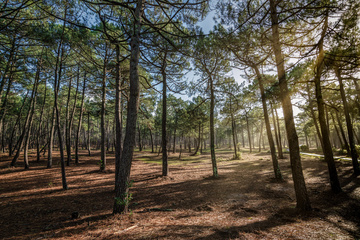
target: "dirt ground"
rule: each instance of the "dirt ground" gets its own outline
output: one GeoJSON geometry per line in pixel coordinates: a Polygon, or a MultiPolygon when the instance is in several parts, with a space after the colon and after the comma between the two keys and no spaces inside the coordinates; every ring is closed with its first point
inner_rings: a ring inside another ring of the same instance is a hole
{"type": "Polygon", "coordinates": [[[162,178],[158,155],[147,152],[136,152],[132,170],[133,185],[131,191],[133,198],[131,202],[131,213],[124,215],[111,215],[114,199],[114,160],[113,153],[108,154],[106,172],[99,172],[100,152],[95,152],[90,158],[85,150],[81,152],[81,163],[77,166],[73,165],[66,168],[69,191],[62,190],[60,167],[56,155],[53,169],[46,169],[46,161],[35,162],[35,153],[31,152],[30,170],[24,171],[21,159],[16,168],[9,168],[10,159],[5,155],[0,155],[0,239],[7,239],[360,239],[360,177],[352,177],[352,167],[350,162],[337,162],[339,175],[344,191],[340,194],[332,194],[329,187],[326,163],[318,158],[310,157],[303,157],[304,174],[313,209],[311,212],[303,213],[297,212],[291,175],[289,159],[280,159],[280,165],[285,181],[281,182],[274,181],[271,161],[269,153],[242,153],[242,160],[231,160],[232,154],[231,150],[222,149],[217,151],[219,179],[212,178],[210,157],[209,153],[191,157],[188,153],[182,155],[182,160],[177,160],[178,154],[170,154],[170,176],[162,178]]]}

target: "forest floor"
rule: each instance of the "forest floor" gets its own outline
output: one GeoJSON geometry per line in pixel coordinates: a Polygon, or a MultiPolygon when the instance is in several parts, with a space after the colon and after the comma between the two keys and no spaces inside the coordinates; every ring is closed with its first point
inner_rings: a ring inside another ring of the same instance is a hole
{"type": "Polygon", "coordinates": [[[14,168],[8,168],[11,159],[4,155],[0,155],[0,239],[7,239],[360,239],[360,177],[353,177],[351,163],[337,161],[339,177],[343,187],[343,193],[335,195],[330,190],[326,163],[317,157],[302,156],[305,179],[313,210],[305,213],[298,212],[295,207],[296,203],[291,174],[289,159],[279,159],[285,182],[274,181],[272,166],[269,153],[242,153],[242,160],[231,160],[233,153],[228,149],[218,149],[217,153],[219,178],[213,179],[209,152],[195,156],[183,152],[182,159],[178,161],[178,154],[170,154],[170,176],[161,178],[160,157],[147,151],[135,152],[131,178],[134,182],[131,191],[133,197],[129,214],[111,215],[114,199],[114,160],[113,153],[108,154],[106,172],[100,172],[98,163],[101,154],[97,151],[90,158],[85,151],[81,151],[80,165],[66,167],[67,180],[70,190],[62,190],[59,156],[55,155],[53,169],[46,169],[45,159],[37,163],[35,159],[35,152],[31,152],[30,170],[24,170],[22,161],[14,168]],[[71,217],[76,211],[80,216],[71,217]]]}

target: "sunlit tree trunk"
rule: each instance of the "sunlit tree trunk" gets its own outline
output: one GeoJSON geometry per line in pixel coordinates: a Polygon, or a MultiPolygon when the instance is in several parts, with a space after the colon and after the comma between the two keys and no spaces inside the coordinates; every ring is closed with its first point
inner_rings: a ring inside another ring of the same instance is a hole
{"type": "Polygon", "coordinates": [[[315,86],[315,91],[318,108],[319,114],[318,114],[321,130],[323,153],[328,166],[331,187],[333,192],[337,193],[341,192],[341,187],[339,182],[336,168],[333,156],[332,147],[330,142],[329,131],[328,127],[326,123],[325,114],[325,104],[322,96],[321,85],[321,76],[323,71],[324,65],[324,56],[323,43],[324,39],[327,29],[327,24],[328,18],[326,17],[322,33],[321,38],[318,44],[319,53],[316,62],[316,68],[314,80],[315,86]]]}
{"type": "Polygon", "coordinates": [[[276,8],[276,4],[275,0],[269,0],[270,6],[270,11],[272,27],[272,39],[273,49],[275,56],[276,63],[280,90],[280,97],[283,109],[288,142],[290,151],[290,156],[291,168],[293,177],[295,192],[297,203],[297,208],[303,210],[307,210],[311,209],[310,201],[308,195],[302,170],[299,147],[298,137],[296,131],[292,107],[289,90],[288,89],[285,71],[284,60],[282,53],[280,40],[279,35],[279,26],[278,13],[276,8]]]}
{"type": "Polygon", "coordinates": [[[358,154],[355,147],[354,135],[353,128],[349,112],[350,112],[349,109],[345,93],[343,81],[341,74],[340,67],[336,66],[333,68],[335,69],[335,73],[337,77],[339,82],[340,92],[344,108],[344,112],[348,133],[350,149],[354,173],[356,175],[360,175],[360,171],[358,159],[358,154]]]}

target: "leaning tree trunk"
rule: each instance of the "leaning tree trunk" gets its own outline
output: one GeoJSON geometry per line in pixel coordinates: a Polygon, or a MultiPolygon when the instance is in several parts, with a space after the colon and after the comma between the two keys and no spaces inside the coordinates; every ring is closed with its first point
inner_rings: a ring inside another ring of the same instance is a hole
{"type": "Polygon", "coordinates": [[[77,80],[76,91],[75,90],[74,102],[73,107],[71,113],[69,117],[68,128],[68,149],[68,159],[67,166],[70,166],[70,162],[72,161],[71,150],[71,140],[73,123],[76,107],[78,91],[79,91],[80,76],[79,73],[80,70],[78,66],[77,80]]]}
{"type": "Polygon", "coordinates": [[[321,81],[321,76],[323,71],[324,65],[324,56],[323,43],[324,39],[327,29],[327,22],[328,18],[326,17],[322,33],[321,38],[318,45],[319,53],[316,62],[316,68],[314,81],[315,85],[315,91],[319,114],[318,114],[321,130],[323,153],[328,166],[331,187],[333,192],[337,193],[341,192],[341,188],[335,164],[330,140],[328,127],[326,123],[325,114],[325,104],[322,96],[321,81]]]}
{"type": "MultiPolygon", "coordinates": [[[[33,87],[30,101],[29,108],[26,119],[24,124],[22,133],[21,134],[16,147],[17,149],[17,151],[10,165],[14,167],[20,155],[20,153],[23,147],[24,141],[27,135],[27,133],[30,127],[30,121],[33,109],[32,109],[36,96],[35,97],[37,86],[37,80],[36,78],[33,87]]],[[[25,168],[28,167],[25,163],[25,168]]]]}
{"type": "Polygon", "coordinates": [[[263,76],[261,75],[259,70],[257,66],[254,66],[255,71],[257,75],[261,95],[261,99],[263,108],[265,124],[266,128],[267,136],[269,144],[272,159],[274,174],[276,179],[283,179],[281,172],[276,154],[275,145],[272,134],[271,129],[268,111],[266,103],[266,98],[265,91],[263,83],[263,76]]]}
{"type": "Polygon", "coordinates": [[[280,39],[279,34],[279,26],[278,13],[276,7],[276,0],[270,0],[270,11],[272,27],[272,37],[273,51],[274,51],[277,69],[280,89],[280,97],[282,105],[285,120],[285,124],[287,136],[290,152],[290,159],[293,178],[296,197],[297,203],[297,208],[304,210],[310,210],[311,206],[304,179],[302,168],[300,155],[298,138],[295,126],[291,101],[290,97],[290,93],[288,89],[284,63],[284,58],[282,54],[280,39]]]}
{"type": "Polygon", "coordinates": [[[133,153],[135,146],[136,125],[139,103],[139,96],[140,92],[139,79],[138,67],[140,52],[140,39],[141,19],[143,8],[144,0],[138,0],[134,15],[135,22],[134,23],[134,32],[131,38],[130,45],[131,49],[130,64],[130,76],[129,80],[130,86],[130,95],[128,105],[126,131],[123,148],[121,156],[119,171],[119,188],[115,195],[115,200],[114,213],[127,212],[130,199],[129,188],[131,186],[130,179],[130,175],[133,153]]]}
{"type": "Polygon", "coordinates": [[[35,89],[33,94],[34,98],[32,101],[32,105],[30,105],[30,116],[29,123],[25,137],[24,154],[24,159],[25,169],[29,169],[28,150],[31,133],[33,118],[36,102],[36,98],[38,87],[40,76],[40,74],[42,57],[41,55],[40,58],[38,61],[37,66],[37,70],[35,76],[35,81],[34,85],[35,89]]]}
{"type": "Polygon", "coordinates": [[[350,147],[345,134],[344,128],[343,128],[341,120],[337,111],[335,111],[336,117],[339,127],[342,138],[344,142],[344,146],[341,146],[346,148],[348,155],[350,152],[350,147]]]}
{"type": "Polygon", "coordinates": [[[345,93],[343,81],[341,74],[341,71],[338,66],[335,66],[335,73],[337,77],[339,82],[340,92],[344,108],[344,112],[348,133],[350,149],[354,173],[356,175],[360,175],[360,171],[358,159],[358,154],[356,150],[355,145],[353,129],[349,112],[350,112],[349,109],[345,93]]]}

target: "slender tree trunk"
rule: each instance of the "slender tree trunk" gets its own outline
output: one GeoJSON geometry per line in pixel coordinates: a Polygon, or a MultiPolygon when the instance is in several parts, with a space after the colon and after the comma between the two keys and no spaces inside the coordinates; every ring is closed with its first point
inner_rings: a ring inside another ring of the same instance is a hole
{"type": "Polygon", "coordinates": [[[259,148],[259,152],[261,152],[261,143],[262,139],[263,135],[262,137],[263,131],[263,123],[261,120],[261,123],[259,135],[259,143],[258,141],[259,148]]]}
{"type": "Polygon", "coordinates": [[[232,104],[231,97],[230,95],[230,106],[231,118],[232,134],[234,150],[234,159],[239,159],[239,156],[237,151],[237,147],[236,130],[234,116],[232,108],[232,104]]]}
{"type": "MultiPolygon", "coordinates": [[[[115,199],[121,199],[121,177],[120,173],[121,161],[122,139],[122,109],[121,80],[120,57],[120,48],[118,44],[116,46],[116,68],[115,87],[116,91],[115,102],[115,124],[116,128],[115,135],[115,163],[115,199]]],[[[113,207],[113,213],[121,213],[121,205],[116,200],[113,207]]]]}
{"type": "Polygon", "coordinates": [[[140,153],[142,150],[142,146],[141,135],[141,131],[139,123],[138,126],[138,145],[140,153]]]}
{"type": "Polygon", "coordinates": [[[148,126],[150,138],[151,144],[151,149],[152,149],[151,153],[152,153],[156,152],[154,150],[154,143],[152,129],[149,127],[148,126]]]}
{"type": "Polygon", "coordinates": [[[39,123],[38,128],[38,135],[36,137],[37,156],[37,162],[41,161],[40,160],[40,135],[42,127],[42,122],[44,110],[46,102],[47,92],[47,88],[46,84],[47,82],[45,78],[45,83],[44,87],[45,87],[44,93],[44,97],[42,107],[41,107],[39,123]]]}
{"type": "Polygon", "coordinates": [[[176,151],[176,138],[177,124],[177,116],[175,119],[174,133],[173,138],[173,153],[177,152],[176,151]]]}
{"type": "Polygon", "coordinates": [[[247,114],[245,115],[247,127],[248,139],[249,146],[250,152],[251,154],[252,152],[252,147],[251,136],[249,122],[247,114]]]}
{"type": "Polygon", "coordinates": [[[82,92],[82,96],[81,101],[79,118],[78,125],[75,142],[75,164],[79,164],[79,152],[78,154],[79,148],[79,143],[81,131],[83,114],[84,107],[84,103],[86,84],[86,73],[85,71],[84,76],[82,92]]]}
{"type": "Polygon", "coordinates": [[[324,65],[324,56],[323,43],[324,39],[327,29],[328,17],[326,17],[323,30],[321,36],[318,46],[319,52],[316,62],[316,68],[314,81],[315,85],[315,91],[319,114],[318,114],[321,131],[323,152],[326,162],[327,162],[330,180],[331,187],[333,192],[337,193],[341,192],[341,188],[333,156],[332,147],[330,142],[329,131],[328,127],[326,123],[325,114],[325,104],[322,96],[321,85],[321,76],[323,71],[324,65]]]}
{"type": "Polygon", "coordinates": [[[30,117],[28,126],[26,130],[25,137],[24,155],[24,159],[25,169],[29,169],[28,150],[31,133],[31,129],[33,124],[33,117],[36,103],[36,99],[39,81],[40,80],[40,76],[41,66],[42,56],[40,56],[40,58],[38,61],[37,66],[37,70],[35,75],[35,79],[33,96],[32,105],[30,105],[30,110],[29,108],[30,113],[30,117]]]}
{"type": "MultiPolygon", "coordinates": [[[[59,144],[60,158],[61,169],[62,177],[62,181],[63,189],[66,190],[68,189],[65,172],[65,164],[63,147],[63,143],[61,130],[60,121],[60,114],[58,106],[58,95],[60,86],[61,74],[62,70],[63,56],[64,50],[62,46],[63,38],[65,30],[65,25],[66,21],[64,20],[63,22],[63,26],[61,38],[57,51],[57,55],[55,68],[54,87],[54,104],[56,120],[56,125],[58,137],[59,144]]],[[[67,9],[65,9],[64,18],[65,20],[67,13],[67,9]]]]}
{"type": "Polygon", "coordinates": [[[131,164],[135,145],[136,123],[139,104],[139,95],[140,91],[138,67],[140,51],[140,40],[141,18],[143,10],[144,0],[138,0],[135,10],[134,15],[135,20],[134,25],[134,32],[131,38],[130,47],[131,47],[130,66],[130,96],[128,104],[127,118],[126,131],[122,153],[120,163],[119,180],[120,182],[118,191],[115,197],[115,202],[114,213],[127,212],[130,199],[129,192],[129,187],[131,186],[130,179],[131,164]]]}
{"type": "Polygon", "coordinates": [[[270,0],[270,11],[272,26],[272,39],[273,49],[275,56],[277,68],[280,90],[280,97],[282,104],[284,114],[287,136],[290,152],[290,159],[293,178],[296,197],[297,203],[297,208],[304,210],[310,210],[311,208],[310,202],[307,191],[303,174],[302,169],[299,147],[298,137],[296,131],[290,95],[288,88],[287,83],[285,72],[284,59],[282,53],[279,35],[279,26],[278,13],[276,8],[276,4],[275,0],[270,0]]]}
{"type": "Polygon", "coordinates": [[[191,155],[195,156],[198,152],[200,147],[201,135],[201,123],[198,123],[198,139],[196,141],[197,145],[196,143],[196,149],[194,153],[191,155]]]}
{"type": "Polygon", "coordinates": [[[337,111],[335,112],[336,116],[340,131],[342,137],[344,142],[344,146],[342,146],[342,148],[345,147],[347,151],[348,155],[350,152],[350,147],[346,137],[345,132],[343,128],[341,120],[337,111]]]}
{"type": "Polygon", "coordinates": [[[320,141],[323,150],[323,142],[320,128],[319,127],[316,115],[314,109],[313,105],[313,101],[312,96],[310,92],[310,88],[309,84],[311,84],[307,82],[306,85],[306,87],[308,95],[308,99],[309,105],[311,116],[313,120],[317,135],[320,141]]]}
{"type": "MultiPolygon", "coordinates": [[[[19,157],[24,144],[24,140],[29,140],[27,139],[28,131],[30,130],[31,124],[30,126],[32,115],[34,102],[36,97],[37,85],[38,80],[36,77],[34,83],[32,90],[31,98],[30,101],[29,108],[25,122],[23,126],[23,130],[18,141],[16,148],[16,153],[10,165],[14,167],[19,157]]],[[[25,169],[28,169],[28,164],[25,163],[25,169]]],[[[28,156],[24,157],[27,158],[27,157],[28,156]]]]}
{"type": "Polygon", "coordinates": [[[215,100],[214,91],[213,80],[210,76],[209,82],[210,80],[210,142],[211,156],[213,173],[213,177],[217,178],[218,176],[218,172],[216,160],[215,149],[215,139],[214,120],[214,116],[215,100]]]}
{"type": "MultiPolygon", "coordinates": [[[[271,129],[268,111],[266,103],[266,99],[265,90],[263,84],[263,76],[261,75],[259,70],[257,66],[254,67],[259,83],[259,87],[261,95],[261,99],[263,108],[265,124],[266,128],[267,136],[269,144],[272,159],[274,174],[276,179],[283,179],[281,172],[276,154],[275,146],[272,134],[271,129]]],[[[273,125],[276,127],[276,124],[273,125]]]]}
{"type": "Polygon", "coordinates": [[[337,139],[338,139],[340,143],[340,147],[342,147],[344,145],[342,139],[338,128],[336,124],[335,119],[332,113],[329,115],[331,115],[332,121],[337,135],[337,139]]]}
{"type": "Polygon", "coordinates": [[[55,122],[55,108],[53,107],[52,115],[51,120],[51,125],[49,134],[49,138],[48,143],[49,141],[48,148],[48,155],[47,168],[51,168],[52,166],[52,162],[53,144],[54,140],[55,122]]]}
{"type": "Polygon", "coordinates": [[[66,106],[66,120],[64,130],[65,128],[65,143],[67,155],[67,166],[70,166],[71,158],[71,153],[70,136],[70,128],[69,124],[70,120],[70,101],[72,85],[72,78],[70,78],[68,88],[68,92],[66,106]]]}
{"type": "Polygon", "coordinates": [[[358,159],[358,154],[355,147],[355,143],[354,139],[353,128],[349,112],[350,112],[349,109],[345,93],[343,81],[340,68],[337,66],[335,66],[335,73],[337,77],[339,82],[340,92],[344,108],[344,112],[348,133],[350,149],[354,173],[356,176],[360,175],[360,171],[358,159]]]}
{"type": "Polygon", "coordinates": [[[107,49],[106,47],[105,60],[104,58],[103,68],[102,87],[102,96],[101,115],[101,154],[100,167],[100,171],[104,171],[106,168],[106,152],[105,145],[106,141],[105,118],[106,98],[106,83],[107,63],[107,49]]]}
{"type": "Polygon", "coordinates": [[[161,71],[163,84],[162,95],[162,175],[167,177],[169,169],[168,165],[167,146],[167,132],[166,126],[167,122],[167,79],[165,69],[166,71],[166,54],[165,54],[162,65],[162,67],[161,71]]]}

